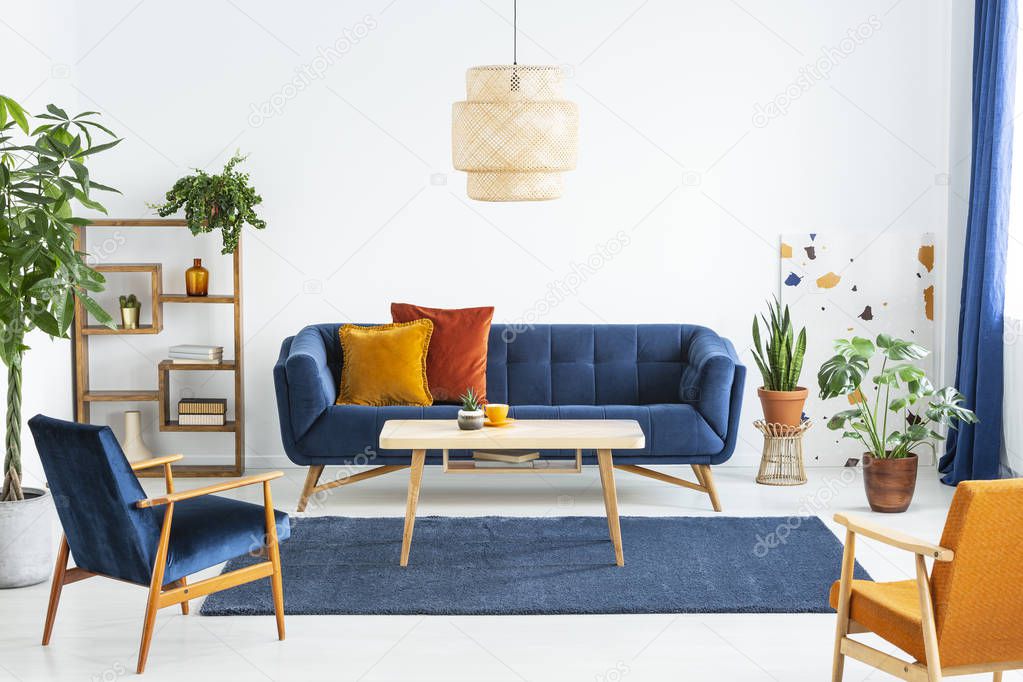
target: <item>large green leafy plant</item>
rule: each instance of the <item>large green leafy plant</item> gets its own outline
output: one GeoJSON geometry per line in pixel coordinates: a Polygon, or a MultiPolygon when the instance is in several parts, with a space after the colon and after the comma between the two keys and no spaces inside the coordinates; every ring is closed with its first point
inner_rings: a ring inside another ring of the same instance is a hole
{"type": "Polygon", "coordinates": [[[767,333],[766,343],[762,342],[760,320],[754,315],[752,331],[754,346],[754,358],[763,377],[763,389],[771,391],[793,391],[797,389],[806,349],[806,332],[805,327],[795,336],[788,306],[782,307],[776,298],[773,303],[768,303],[769,317],[761,314],[767,333]]]}
{"type": "Polygon", "coordinates": [[[254,207],[263,201],[250,184],[248,174],[235,170],[235,166],[248,158],[236,153],[228,162],[220,174],[211,175],[200,169],[196,169],[196,174],[180,178],[166,194],[164,204],[150,204],[163,217],[169,216],[184,208],[186,221],[193,235],[221,230],[223,244],[222,253],[229,254],[236,250],[241,229],[246,223],[256,229],[264,229],[267,225],[255,212],[254,207]]]}
{"type": "Polygon", "coordinates": [[[856,408],[838,412],[827,423],[829,429],[842,431],[843,437],[859,439],[872,457],[897,459],[911,456],[919,445],[934,447],[933,441],[943,440],[943,436],[933,429],[938,426],[956,427],[957,422],[977,423],[976,414],[962,406],[965,397],[953,387],[935,389],[922,369],[908,361],[926,357],[929,351],[915,343],[898,339],[882,334],[877,337],[876,344],[863,337],[836,340],[834,346],[836,354],[822,365],[818,375],[821,399],[850,396],[856,408]],[[880,371],[870,378],[873,390],[864,389],[863,384],[870,370],[871,360],[879,351],[882,358],[880,371]],[[868,393],[873,393],[873,407],[869,398],[868,393]]]}
{"type": "Polygon", "coordinates": [[[48,104],[47,111],[34,117],[40,121],[33,129],[28,116],[17,102],[0,94],[0,356],[8,371],[4,480],[0,501],[21,499],[21,403],[22,369],[26,335],[35,328],[55,338],[68,338],[77,298],[99,322],[113,327],[112,318],[87,293],[103,290],[104,277],[86,264],[83,254],[75,251],[75,226],[87,224],[88,220],[72,215],[79,206],[104,212],[105,208],[91,197],[95,190],[117,191],[92,179],[86,165],[92,155],[110,149],[121,141],[112,132],[95,120],[97,112],[86,112],[72,117],[56,106],[48,104]],[[92,137],[96,134],[110,138],[97,144],[92,137]]]}

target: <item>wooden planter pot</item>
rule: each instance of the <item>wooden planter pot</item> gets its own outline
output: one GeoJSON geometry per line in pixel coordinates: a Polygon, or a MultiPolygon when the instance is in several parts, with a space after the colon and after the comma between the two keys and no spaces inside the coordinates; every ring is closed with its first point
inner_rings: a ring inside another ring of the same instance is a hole
{"type": "Polygon", "coordinates": [[[864,453],[864,484],[869,506],[874,512],[891,513],[900,513],[906,511],[910,505],[915,489],[918,467],[918,458],[915,454],[901,459],[876,459],[868,453],[864,453]]]}

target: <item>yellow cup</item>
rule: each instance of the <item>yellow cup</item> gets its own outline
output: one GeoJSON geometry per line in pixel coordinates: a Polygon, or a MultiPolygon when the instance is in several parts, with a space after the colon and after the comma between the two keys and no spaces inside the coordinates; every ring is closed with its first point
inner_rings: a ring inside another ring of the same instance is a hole
{"type": "Polygon", "coordinates": [[[509,404],[489,403],[484,408],[489,421],[496,424],[503,423],[507,418],[509,410],[509,404]]]}

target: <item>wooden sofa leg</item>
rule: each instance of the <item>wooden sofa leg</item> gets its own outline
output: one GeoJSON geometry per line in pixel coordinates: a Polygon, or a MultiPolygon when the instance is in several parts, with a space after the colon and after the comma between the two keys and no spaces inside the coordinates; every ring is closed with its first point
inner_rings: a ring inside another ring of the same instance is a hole
{"type": "Polygon", "coordinates": [[[298,502],[297,511],[301,512],[305,511],[309,499],[314,492],[325,465],[310,465],[301,495],[298,502]]]}
{"type": "Polygon", "coordinates": [[[703,485],[707,490],[714,511],[719,512],[722,510],[720,502],[714,481],[710,465],[699,465],[701,472],[700,478],[703,485]]]}
{"type": "Polygon", "coordinates": [[[691,465],[692,470],[700,485],[706,488],[706,485],[700,465],[693,464],[695,465],[691,465]]]}
{"type": "Polygon", "coordinates": [[[696,483],[637,465],[615,464],[614,468],[704,493],[709,495],[714,510],[720,512],[721,507],[709,465],[697,464],[690,465],[698,481],[696,483]]]}

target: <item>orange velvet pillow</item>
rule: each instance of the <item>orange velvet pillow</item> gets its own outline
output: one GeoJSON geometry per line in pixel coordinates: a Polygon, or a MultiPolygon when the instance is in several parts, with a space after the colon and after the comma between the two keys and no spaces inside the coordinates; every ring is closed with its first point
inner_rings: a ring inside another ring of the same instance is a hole
{"type": "Polygon", "coordinates": [[[481,398],[485,399],[488,341],[494,308],[486,307],[459,309],[437,309],[402,303],[391,303],[391,311],[393,322],[407,322],[420,319],[427,319],[433,322],[434,328],[427,355],[427,372],[430,391],[437,402],[457,403],[461,394],[469,387],[473,388],[481,398]]]}
{"type": "Polygon", "coordinates": [[[433,329],[432,322],[426,319],[413,322],[364,327],[352,324],[342,325],[339,329],[339,337],[343,355],[340,387],[336,404],[347,404],[377,406],[399,405],[430,406],[433,402],[426,373],[426,359],[433,329]]]}

